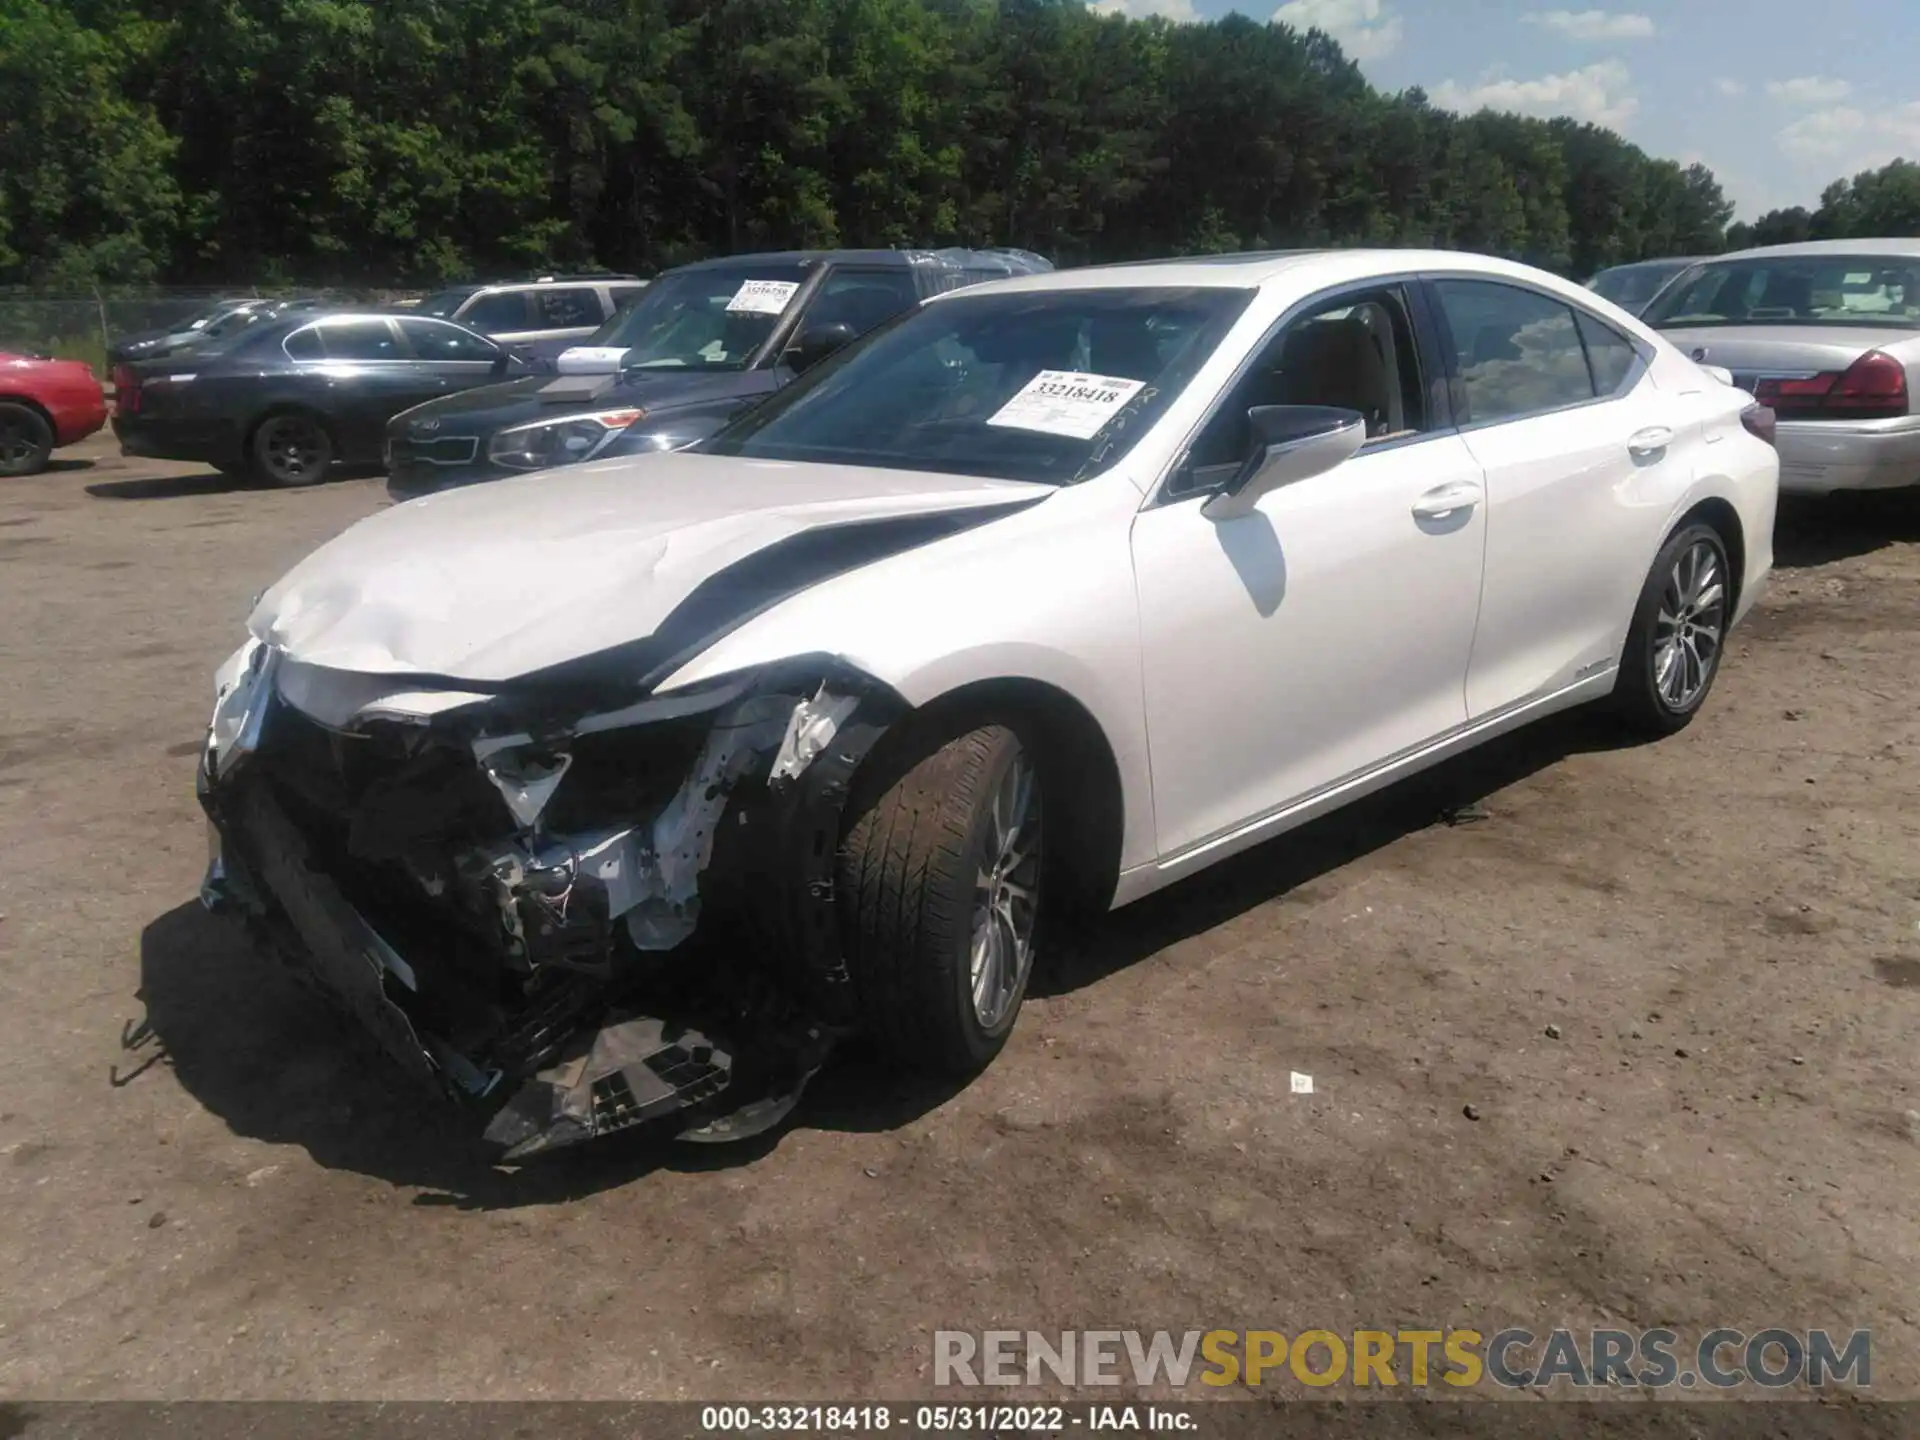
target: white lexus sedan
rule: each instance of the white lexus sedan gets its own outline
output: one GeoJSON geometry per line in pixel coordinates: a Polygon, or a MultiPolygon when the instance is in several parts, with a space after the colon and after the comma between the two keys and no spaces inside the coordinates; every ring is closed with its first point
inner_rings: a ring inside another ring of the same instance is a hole
{"type": "Polygon", "coordinates": [[[1532,269],[1458,253],[1289,252],[1077,270],[987,284],[931,301],[836,355],[695,451],[598,462],[419,500],[372,515],[305,559],[259,600],[244,644],[221,670],[199,788],[216,833],[206,903],[237,914],[422,1079],[478,1106],[488,1139],[518,1157],[645,1122],[696,1140],[734,1139],[778,1122],[839,1037],[862,1029],[906,1064],[965,1074],[987,1065],[1008,1038],[1052,916],[1123,905],[1368,792],[1550,712],[1593,701],[1653,734],[1688,724],[1769,570],[1778,474],[1769,413],[1591,292],[1532,269]]]}

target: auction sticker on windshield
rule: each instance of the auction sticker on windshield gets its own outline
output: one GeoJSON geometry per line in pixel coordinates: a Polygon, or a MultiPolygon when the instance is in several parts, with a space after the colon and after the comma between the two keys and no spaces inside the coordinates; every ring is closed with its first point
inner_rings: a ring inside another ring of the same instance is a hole
{"type": "Polygon", "coordinates": [[[744,282],[725,307],[729,313],[746,313],[776,315],[781,313],[799,288],[798,282],[750,280],[744,282]]]}
{"type": "Polygon", "coordinates": [[[1146,385],[1143,381],[1076,372],[1041,370],[985,423],[993,426],[1008,427],[1089,440],[1146,385]]]}

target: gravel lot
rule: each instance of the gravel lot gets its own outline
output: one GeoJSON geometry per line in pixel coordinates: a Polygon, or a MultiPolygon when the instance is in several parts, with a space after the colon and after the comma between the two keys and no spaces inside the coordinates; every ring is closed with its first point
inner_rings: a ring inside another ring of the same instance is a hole
{"type": "Polygon", "coordinates": [[[1873,1327],[1876,1392],[1920,1395],[1920,1084],[1920,718],[1920,505],[1904,499],[1787,512],[1772,591],[1741,635],[1703,720],[1677,739],[1625,749],[1583,717],[1549,723],[1122,913],[1049,974],[1001,1061],[958,1095],[906,1089],[858,1054],[837,1062],[778,1141],[742,1151],[612,1145],[513,1174],[489,1169],[194,901],[206,848],[191,781],[215,664],[237,643],[249,599],[310,547],[385,501],[370,478],[293,494],[245,490],[193,468],[122,459],[96,441],[43,477],[0,485],[0,1275],[0,1394],[22,1397],[903,1398],[927,1392],[934,1328],[1449,1326],[1873,1327]],[[1441,824],[1441,812],[1477,801],[1485,818],[1441,824]],[[1292,1070],[1315,1076],[1313,1096],[1289,1094],[1292,1070]]]}

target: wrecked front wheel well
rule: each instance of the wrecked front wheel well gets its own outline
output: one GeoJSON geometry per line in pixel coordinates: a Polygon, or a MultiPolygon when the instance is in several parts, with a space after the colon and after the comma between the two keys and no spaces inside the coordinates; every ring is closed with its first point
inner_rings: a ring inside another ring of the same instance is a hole
{"type": "Polygon", "coordinates": [[[1038,680],[1011,678],[975,682],[941,696],[903,716],[875,746],[854,778],[855,798],[847,805],[847,815],[858,813],[857,799],[882,794],[917,764],[953,738],[983,724],[998,723],[1011,727],[1035,753],[1050,815],[1049,906],[1061,918],[1090,918],[1109,909],[1117,883],[1123,832],[1123,800],[1118,765],[1104,731],[1083,704],[1062,689],[1038,680]]]}

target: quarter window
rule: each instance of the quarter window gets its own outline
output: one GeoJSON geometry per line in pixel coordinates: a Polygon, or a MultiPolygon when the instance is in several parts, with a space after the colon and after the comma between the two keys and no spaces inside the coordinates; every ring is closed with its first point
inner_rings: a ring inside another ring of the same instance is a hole
{"type": "Polygon", "coordinates": [[[1596,393],[1605,398],[1623,393],[1636,383],[1643,368],[1638,350],[1628,339],[1610,326],[1582,311],[1576,311],[1576,321],[1580,337],[1585,346],[1596,393]]]}
{"type": "Polygon", "coordinates": [[[326,358],[318,326],[307,326],[286,337],[283,348],[288,357],[296,361],[317,361],[326,358]]]}
{"type": "Polygon", "coordinates": [[[1433,287],[1450,329],[1470,422],[1487,424],[1588,402],[1595,397],[1594,386],[1571,306],[1539,294],[1499,283],[1439,280],[1433,287]]]}

